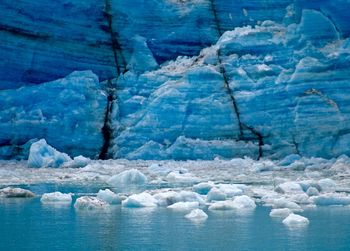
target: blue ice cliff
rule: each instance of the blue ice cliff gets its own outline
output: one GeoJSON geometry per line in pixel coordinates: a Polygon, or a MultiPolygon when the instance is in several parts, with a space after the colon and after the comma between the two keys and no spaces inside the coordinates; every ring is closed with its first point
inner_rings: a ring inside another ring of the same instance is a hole
{"type": "Polygon", "coordinates": [[[259,1],[194,0],[104,0],[62,0],[48,3],[20,0],[15,3],[5,0],[0,3],[0,56],[0,158],[26,158],[30,145],[42,138],[59,151],[67,153],[72,156],[82,155],[93,158],[163,159],[212,159],[216,157],[230,158],[248,156],[252,158],[280,158],[292,154],[330,158],[345,154],[350,155],[350,18],[347,12],[350,6],[349,1],[301,1],[281,0],[259,1]]]}

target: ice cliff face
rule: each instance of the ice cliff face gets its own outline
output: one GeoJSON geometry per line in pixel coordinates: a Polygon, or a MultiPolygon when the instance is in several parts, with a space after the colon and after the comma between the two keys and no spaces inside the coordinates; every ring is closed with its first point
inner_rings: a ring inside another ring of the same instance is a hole
{"type": "Polygon", "coordinates": [[[349,18],[346,11],[350,5],[349,1],[289,1],[285,0],[263,1],[190,0],[136,1],[81,1],[69,0],[50,3],[50,8],[44,8],[43,2],[22,1],[14,5],[8,1],[2,2],[0,28],[0,52],[3,57],[0,69],[0,133],[0,156],[8,158],[21,155],[27,147],[26,142],[34,138],[46,138],[49,144],[72,155],[84,154],[90,157],[100,157],[156,159],[172,158],[179,159],[210,159],[220,156],[229,158],[247,156],[255,158],[266,157],[278,158],[293,153],[305,156],[320,156],[329,158],[343,154],[350,154],[349,96],[350,64],[349,18]],[[92,70],[97,76],[90,72],[76,72],[61,80],[41,84],[67,75],[74,70],[92,70]]]}

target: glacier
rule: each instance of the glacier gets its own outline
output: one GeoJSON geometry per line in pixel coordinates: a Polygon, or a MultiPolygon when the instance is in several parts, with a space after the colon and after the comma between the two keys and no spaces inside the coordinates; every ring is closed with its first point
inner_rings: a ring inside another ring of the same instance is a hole
{"type": "MultiPolygon", "coordinates": [[[[268,158],[272,159],[312,157],[331,158],[350,154],[349,97],[350,63],[349,18],[346,12],[349,2],[344,0],[300,1],[283,0],[257,1],[194,0],[130,1],[122,0],[90,1],[61,0],[54,3],[54,14],[39,1],[35,3],[22,0],[15,6],[9,1],[0,2],[2,17],[0,24],[0,52],[3,58],[0,69],[0,159],[26,159],[31,144],[43,138],[54,148],[73,157],[83,155],[90,158],[163,159],[185,160],[246,157],[254,159],[268,158]],[[12,18],[15,12],[19,18],[12,18]]],[[[295,169],[305,169],[304,161],[293,161],[295,169]]],[[[265,165],[255,164],[259,170],[274,169],[274,165],[265,165]]]]}

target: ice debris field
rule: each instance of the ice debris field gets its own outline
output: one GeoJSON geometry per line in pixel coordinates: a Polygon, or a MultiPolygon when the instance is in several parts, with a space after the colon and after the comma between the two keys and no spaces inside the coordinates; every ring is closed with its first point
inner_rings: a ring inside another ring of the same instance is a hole
{"type": "Polygon", "coordinates": [[[208,217],[206,210],[214,211],[233,210],[239,212],[253,212],[257,206],[267,207],[271,209],[270,214],[271,218],[280,219],[280,222],[290,227],[297,226],[306,226],[311,222],[303,216],[303,211],[322,206],[339,206],[350,207],[350,158],[344,155],[330,160],[319,158],[307,158],[296,155],[290,155],[279,161],[273,161],[265,159],[257,161],[250,158],[239,158],[228,160],[217,159],[212,161],[149,161],[111,160],[92,160],[82,157],[71,159],[67,154],[61,153],[47,144],[43,139],[31,145],[28,161],[0,161],[0,183],[3,187],[0,191],[0,198],[31,198],[39,196],[42,204],[74,204],[74,208],[78,211],[85,210],[109,210],[116,205],[127,208],[157,208],[162,207],[175,212],[182,212],[185,218],[197,224],[206,221],[208,217]],[[63,186],[79,185],[88,187],[92,186],[97,191],[93,193],[81,193],[54,191],[42,191],[38,195],[29,190],[34,184],[59,184],[63,186]]]}

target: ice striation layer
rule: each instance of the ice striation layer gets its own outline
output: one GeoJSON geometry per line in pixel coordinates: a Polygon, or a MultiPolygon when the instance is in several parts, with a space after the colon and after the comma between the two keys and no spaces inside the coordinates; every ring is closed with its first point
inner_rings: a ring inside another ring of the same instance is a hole
{"type": "Polygon", "coordinates": [[[189,0],[136,1],[112,0],[98,1],[58,1],[54,3],[55,12],[49,11],[40,1],[35,3],[22,0],[15,6],[7,1],[1,3],[2,19],[0,23],[0,52],[3,57],[0,69],[0,158],[11,158],[24,156],[34,139],[45,138],[51,146],[72,156],[82,154],[90,157],[140,159],[211,159],[218,157],[228,158],[248,156],[255,159],[264,157],[281,158],[288,155],[331,158],[350,153],[349,102],[350,59],[349,18],[346,12],[350,2],[344,0],[332,1],[293,1],[285,0],[263,1],[189,0]],[[82,71],[67,75],[74,70],[92,70],[97,76],[90,72],[82,71]],[[52,82],[45,82],[66,76],[66,78],[52,82]],[[12,18],[15,12],[18,18],[12,18]]]}

